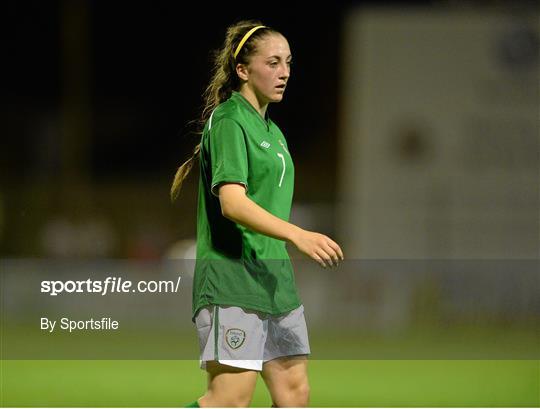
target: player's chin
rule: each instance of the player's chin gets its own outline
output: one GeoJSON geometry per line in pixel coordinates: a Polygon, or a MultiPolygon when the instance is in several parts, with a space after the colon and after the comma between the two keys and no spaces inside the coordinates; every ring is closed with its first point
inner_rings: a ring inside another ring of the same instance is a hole
{"type": "Polygon", "coordinates": [[[279,102],[283,99],[284,93],[284,91],[282,90],[278,90],[272,94],[271,102],[279,102]]]}

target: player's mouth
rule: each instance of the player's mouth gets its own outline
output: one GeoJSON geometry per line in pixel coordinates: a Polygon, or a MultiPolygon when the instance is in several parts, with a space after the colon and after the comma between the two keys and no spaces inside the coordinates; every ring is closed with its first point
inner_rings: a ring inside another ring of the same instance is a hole
{"type": "Polygon", "coordinates": [[[280,84],[275,87],[276,88],[279,90],[284,91],[286,87],[286,84],[284,83],[282,84],[280,84]]]}

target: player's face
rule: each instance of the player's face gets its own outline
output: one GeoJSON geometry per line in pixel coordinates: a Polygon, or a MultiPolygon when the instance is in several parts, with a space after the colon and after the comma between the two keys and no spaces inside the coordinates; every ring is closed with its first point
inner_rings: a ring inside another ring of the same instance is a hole
{"type": "Polygon", "coordinates": [[[270,102],[278,102],[282,100],[287,83],[290,76],[291,53],[287,40],[281,34],[270,34],[258,40],[256,47],[256,52],[251,57],[247,69],[247,85],[253,92],[261,104],[266,104],[270,102]]]}

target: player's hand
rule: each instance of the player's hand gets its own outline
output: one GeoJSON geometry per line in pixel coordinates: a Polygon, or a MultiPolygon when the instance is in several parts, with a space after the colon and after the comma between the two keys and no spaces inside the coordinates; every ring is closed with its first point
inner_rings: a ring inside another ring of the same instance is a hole
{"type": "Polygon", "coordinates": [[[291,242],[302,252],[319,263],[322,267],[326,268],[328,263],[329,266],[337,266],[340,260],[344,260],[344,256],[340,246],[326,235],[301,229],[300,229],[291,242]]]}

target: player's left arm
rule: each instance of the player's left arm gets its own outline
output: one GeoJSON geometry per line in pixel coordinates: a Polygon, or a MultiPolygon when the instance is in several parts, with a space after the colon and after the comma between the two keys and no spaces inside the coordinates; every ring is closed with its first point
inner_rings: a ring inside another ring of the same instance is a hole
{"type": "Polygon", "coordinates": [[[272,214],[250,199],[246,194],[245,185],[233,183],[224,183],[219,186],[219,198],[223,216],[252,230],[277,239],[291,242],[301,251],[326,268],[326,263],[332,266],[345,258],[339,245],[328,236],[315,232],[307,231],[272,214]]]}

